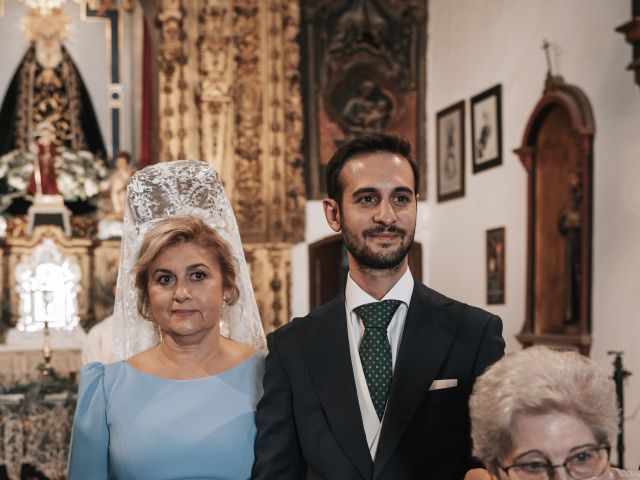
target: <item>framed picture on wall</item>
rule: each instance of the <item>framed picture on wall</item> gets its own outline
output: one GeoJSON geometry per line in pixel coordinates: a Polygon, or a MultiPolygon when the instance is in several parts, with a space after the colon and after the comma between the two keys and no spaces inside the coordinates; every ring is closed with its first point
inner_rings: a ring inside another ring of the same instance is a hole
{"type": "Polygon", "coordinates": [[[502,164],[502,130],[501,97],[501,85],[497,85],[471,98],[471,120],[473,169],[474,173],[502,164]]]}
{"type": "Polygon", "coordinates": [[[486,231],[486,280],[487,304],[505,304],[505,227],[501,227],[492,229],[486,231]]]}
{"type": "Polygon", "coordinates": [[[465,196],[465,167],[464,128],[465,104],[463,100],[438,112],[436,121],[437,127],[437,198],[439,202],[465,196]]]}

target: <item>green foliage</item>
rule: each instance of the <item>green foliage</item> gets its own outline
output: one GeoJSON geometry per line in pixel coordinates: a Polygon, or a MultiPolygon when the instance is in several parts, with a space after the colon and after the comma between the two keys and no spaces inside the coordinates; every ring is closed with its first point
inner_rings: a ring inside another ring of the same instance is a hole
{"type": "Polygon", "coordinates": [[[66,393],[70,396],[77,393],[77,387],[74,381],[69,377],[61,376],[51,367],[47,376],[41,374],[44,369],[44,364],[40,364],[36,367],[40,375],[38,381],[27,383],[17,383],[10,385],[0,385],[0,394],[23,394],[24,398],[21,402],[21,410],[26,411],[35,402],[43,401],[47,395],[52,394],[66,393]]]}

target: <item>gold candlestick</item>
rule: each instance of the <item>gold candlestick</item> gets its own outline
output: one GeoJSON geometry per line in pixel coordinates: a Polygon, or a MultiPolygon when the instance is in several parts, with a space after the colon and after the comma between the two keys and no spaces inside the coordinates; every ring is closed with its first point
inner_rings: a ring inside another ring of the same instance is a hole
{"type": "Polygon", "coordinates": [[[48,324],[48,320],[45,320],[44,325],[44,333],[43,352],[43,356],[45,363],[42,372],[42,376],[48,376],[50,372],[51,368],[52,351],[50,343],[50,333],[48,324]]]}
{"type": "Polygon", "coordinates": [[[48,376],[51,371],[51,366],[52,350],[50,340],[50,331],[48,323],[49,311],[49,306],[52,300],[52,292],[48,291],[43,291],[44,315],[44,328],[43,332],[44,336],[43,345],[43,357],[45,362],[42,371],[42,376],[48,376]]]}

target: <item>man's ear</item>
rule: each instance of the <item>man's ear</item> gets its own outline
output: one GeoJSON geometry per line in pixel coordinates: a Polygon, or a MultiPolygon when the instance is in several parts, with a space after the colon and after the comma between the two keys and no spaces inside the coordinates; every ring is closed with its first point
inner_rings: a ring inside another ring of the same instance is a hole
{"type": "Polygon", "coordinates": [[[341,232],[341,220],[339,206],[335,200],[327,198],[323,200],[323,208],[328,225],[336,232],[341,232]]]}

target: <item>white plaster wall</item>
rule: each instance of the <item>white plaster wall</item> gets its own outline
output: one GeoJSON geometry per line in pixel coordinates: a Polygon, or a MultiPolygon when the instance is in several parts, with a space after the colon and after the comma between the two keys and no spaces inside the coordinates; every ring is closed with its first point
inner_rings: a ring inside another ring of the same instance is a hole
{"type": "Polygon", "coordinates": [[[428,111],[429,230],[428,245],[430,260],[426,266],[433,287],[451,296],[488,309],[503,317],[508,350],[521,348],[513,336],[521,329],[525,307],[526,199],[526,174],[513,150],[519,146],[528,117],[542,93],[546,64],[541,46],[544,38],[559,46],[558,73],[584,91],[592,105],[597,127],[594,146],[593,325],[594,340],[591,357],[608,372],[613,372],[607,350],[625,350],[625,366],[634,373],[626,385],[627,412],[632,417],[626,423],[627,465],[637,469],[640,461],[640,351],[635,347],[640,337],[640,138],[640,88],[633,82],[633,74],[624,69],[631,59],[631,48],[614,29],[630,19],[631,1],[622,0],[429,0],[428,111]],[[467,192],[464,198],[439,204],[435,200],[435,116],[437,111],[462,99],[466,99],[466,122],[467,192]],[[471,166],[469,101],[472,96],[499,82],[503,89],[503,165],[474,175],[471,166]],[[506,226],[507,303],[503,306],[485,306],[485,229],[506,226]]]}

